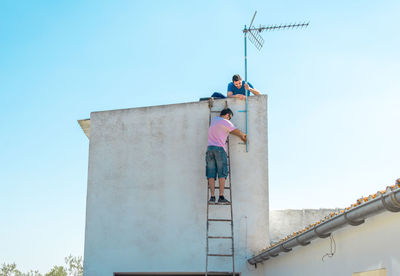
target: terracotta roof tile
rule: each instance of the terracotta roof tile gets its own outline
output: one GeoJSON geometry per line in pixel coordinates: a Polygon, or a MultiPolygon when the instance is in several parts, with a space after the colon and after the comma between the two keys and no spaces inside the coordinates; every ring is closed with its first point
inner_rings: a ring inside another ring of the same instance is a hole
{"type": "Polygon", "coordinates": [[[274,247],[279,244],[297,236],[307,231],[311,231],[314,227],[322,223],[346,212],[347,211],[357,207],[384,194],[400,188],[400,178],[396,180],[396,184],[391,186],[387,186],[385,190],[379,191],[374,194],[370,195],[367,197],[363,197],[359,199],[354,203],[347,207],[339,211],[340,212],[331,213],[320,220],[307,226],[303,229],[299,231],[293,233],[283,238],[278,242],[273,243],[269,246],[259,252],[258,254],[262,253],[274,247]]]}

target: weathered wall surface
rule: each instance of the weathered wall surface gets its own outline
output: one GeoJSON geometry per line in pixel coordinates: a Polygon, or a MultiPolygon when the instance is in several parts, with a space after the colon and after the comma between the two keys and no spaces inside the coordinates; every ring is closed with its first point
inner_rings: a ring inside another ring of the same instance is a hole
{"type": "MultiPolygon", "coordinates": [[[[207,186],[205,175],[205,156],[209,118],[209,109],[207,101],[190,103],[119,110],[92,113],[90,120],[90,139],[84,270],[87,276],[112,275],[113,272],[201,272],[205,270],[207,186]]],[[[261,271],[248,266],[246,259],[266,246],[268,242],[268,181],[267,126],[267,96],[249,97],[249,153],[237,137],[232,137],[230,141],[231,171],[232,178],[236,269],[246,275],[260,275],[261,271]]],[[[245,114],[237,111],[244,109],[244,101],[229,98],[228,105],[234,112],[233,122],[239,129],[244,130],[245,124],[245,114]]],[[[226,100],[215,100],[213,110],[221,110],[226,100]]],[[[228,269],[231,263],[227,260],[222,263],[216,263],[216,269],[228,269]]],[[[211,210],[211,215],[218,215],[219,210],[211,210]]]]}
{"type": "Polygon", "coordinates": [[[270,232],[270,242],[276,242],[292,233],[304,229],[308,225],[315,222],[319,221],[327,215],[333,212],[338,212],[340,209],[303,209],[301,210],[288,209],[284,210],[270,210],[270,224],[269,228],[270,232]]]}
{"type": "Polygon", "coordinates": [[[387,212],[367,219],[365,223],[358,226],[348,226],[333,233],[334,240],[336,245],[336,251],[332,258],[325,257],[323,262],[322,258],[326,253],[331,252],[330,247],[330,238],[312,240],[310,245],[295,248],[290,252],[280,254],[277,258],[272,258],[259,265],[257,269],[263,270],[263,275],[286,276],[290,276],[294,275],[299,276],[322,275],[326,276],[349,275],[356,272],[362,272],[386,268],[386,276],[395,276],[400,275],[400,243],[398,236],[400,225],[400,213],[395,213],[387,212]]]}

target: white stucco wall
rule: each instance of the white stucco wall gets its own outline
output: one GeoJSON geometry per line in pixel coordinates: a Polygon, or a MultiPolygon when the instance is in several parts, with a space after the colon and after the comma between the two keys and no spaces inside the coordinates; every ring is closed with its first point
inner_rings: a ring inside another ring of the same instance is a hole
{"type": "MultiPolygon", "coordinates": [[[[85,243],[84,270],[86,276],[112,275],[113,272],[203,272],[205,268],[207,187],[205,175],[205,156],[209,118],[209,110],[207,101],[181,104],[117,110],[91,113],[90,122],[90,139],[88,185],[85,243]]],[[[263,271],[248,272],[247,258],[266,246],[268,242],[268,174],[267,133],[267,96],[249,97],[249,152],[246,152],[245,147],[237,137],[232,137],[230,143],[235,241],[236,269],[246,275],[261,275],[263,271]]],[[[244,101],[228,99],[229,106],[234,112],[233,123],[243,130],[245,125],[245,115],[236,111],[244,109],[244,101]]],[[[225,263],[217,263],[216,269],[228,269],[231,261],[227,258],[225,263]]],[[[221,110],[226,100],[216,100],[213,110],[221,110]]]]}
{"type": "Polygon", "coordinates": [[[323,208],[319,209],[305,209],[297,210],[293,209],[277,210],[270,210],[269,216],[271,217],[269,219],[270,243],[277,242],[281,239],[295,232],[305,228],[308,224],[314,223],[320,220],[324,217],[331,213],[337,212],[341,209],[330,209],[323,208]]]}
{"type": "Polygon", "coordinates": [[[285,253],[281,253],[278,257],[272,258],[258,265],[257,269],[263,271],[263,275],[284,276],[299,276],[322,275],[326,276],[349,275],[356,272],[362,272],[385,268],[387,276],[396,276],[400,275],[400,241],[398,237],[400,226],[400,213],[385,212],[374,217],[368,218],[364,224],[357,226],[348,226],[332,233],[336,244],[336,252],[331,258],[327,257],[322,262],[322,257],[330,251],[330,238],[313,240],[310,245],[304,247],[300,246],[294,248],[291,252],[285,253]]]}

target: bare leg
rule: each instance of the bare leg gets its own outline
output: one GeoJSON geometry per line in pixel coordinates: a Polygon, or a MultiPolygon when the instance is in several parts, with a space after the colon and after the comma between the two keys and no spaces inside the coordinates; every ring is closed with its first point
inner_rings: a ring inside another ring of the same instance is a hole
{"type": "Polygon", "coordinates": [[[215,198],[215,179],[213,178],[209,178],[208,180],[208,184],[210,188],[211,196],[214,196],[215,198]]]}
{"type": "Polygon", "coordinates": [[[224,196],[224,189],[226,178],[219,178],[219,196],[224,196]]]}

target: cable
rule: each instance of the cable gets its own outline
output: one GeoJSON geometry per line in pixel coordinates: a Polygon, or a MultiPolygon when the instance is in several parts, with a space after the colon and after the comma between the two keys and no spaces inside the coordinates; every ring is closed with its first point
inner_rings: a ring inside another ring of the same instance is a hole
{"type": "Polygon", "coordinates": [[[327,257],[333,257],[333,256],[336,252],[336,243],[332,234],[330,236],[330,252],[325,254],[326,255],[322,256],[322,260],[324,263],[324,258],[327,257]]]}

